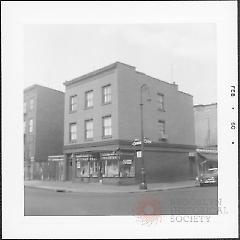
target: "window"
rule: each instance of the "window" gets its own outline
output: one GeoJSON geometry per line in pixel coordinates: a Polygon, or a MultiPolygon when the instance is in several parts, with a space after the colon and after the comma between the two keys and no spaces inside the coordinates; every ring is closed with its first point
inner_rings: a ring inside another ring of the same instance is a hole
{"type": "Polygon", "coordinates": [[[85,107],[88,108],[93,107],[93,90],[86,92],[85,95],[85,107]]]}
{"type": "Polygon", "coordinates": [[[103,104],[106,104],[111,102],[111,85],[107,85],[103,87],[103,104]]]}
{"type": "Polygon", "coordinates": [[[32,133],[33,131],[33,119],[30,119],[29,122],[29,133],[32,133]]]}
{"type": "Polygon", "coordinates": [[[70,112],[74,112],[77,111],[77,95],[73,95],[75,96],[70,96],[70,112]]]}
{"type": "Polygon", "coordinates": [[[103,137],[111,137],[112,135],[112,121],[111,116],[105,116],[107,117],[103,117],[103,137]]]}
{"type": "Polygon", "coordinates": [[[165,121],[160,120],[158,121],[159,125],[159,129],[160,137],[164,136],[165,132],[165,121]]]}
{"type": "Polygon", "coordinates": [[[158,109],[162,111],[164,111],[164,95],[160,93],[157,94],[158,109]]]}
{"type": "Polygon", "coordinates": [[[72,142],[76,141],[77,137],[77,127],[76,123],[71,123],[70,126],[70,132],[69,130],[70,138],[69,136],[70,142],[72,142]]]}
{"type": "Polygon", "coordinates": [[[33,110],[34,106],[34,99],[32,99],[34,98],[30,99],[30,110],[33,110]]]}
{"type": "Polygon", "coordinates": [[[92,139],[93,137],[93,121],[92,119],[90,120],[86,120],[85,123],[85,139],[92,139]]]}
{"type": "Polygon", "coordinates": [[[26,114],[27,110],[27,105],[25,101],[24,103],[24,114],[26,114]]]}

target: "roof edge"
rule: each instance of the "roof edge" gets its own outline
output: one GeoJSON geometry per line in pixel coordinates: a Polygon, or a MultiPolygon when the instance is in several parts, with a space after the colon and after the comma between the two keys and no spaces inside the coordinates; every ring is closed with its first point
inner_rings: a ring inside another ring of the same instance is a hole
{"type": "Polygon", "coordinates": [[[216,103],[204,104],[199,104],[193,106],[195,107],[203,107],[210,106],[217,105],[217,101],[216,103]]]}
{"type": "Polygon", "coordinates": [[[118,62],[116,62],[101,68],[88,73],[81,76],[68,81],[65,81],[63,84],[66,86],[68,86],[75,83],[88,78],[104,72],[112,69],[116,67],[118,62]]]}
{"type": "Polygon", "coordinates": [[[35,88],[39,88],[37,87],[42,88],[46,88],[46,89],[58,92],[64,94],[64,92],[62,91],[51,88],[37,84],[34,84],[24,89],[24,93],[25,93],[35,88]]]}

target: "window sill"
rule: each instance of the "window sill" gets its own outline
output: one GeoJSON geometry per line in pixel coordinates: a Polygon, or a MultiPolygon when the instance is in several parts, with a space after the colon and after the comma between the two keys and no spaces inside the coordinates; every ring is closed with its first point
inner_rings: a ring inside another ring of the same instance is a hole
{"type": "Polygon", "coordinates": [[[165,139],[159,138],[159,142],[163,142],[165,143],[169,140],[165,139]]]}
{"type": "Polygon", "coordinates": [[[111,139],[112,137],[112,135],[108,135],[110,136],[102,136],[102,139],[111,139]]]}
{"type": "Polygon", "coordinates": [[[85,138],[84,141],[87,142],[93,141],[93,138],[85,138]]]}
{"type": "Polygon", "coordinates": [[[84,110],[87,110],[95,108],[92,106],[90,107],[85,107],[84,110]]]}
{"type": "Polygon", "coordinates": [[[69,114],[72,114],[77,112],[77,110],[73,111],[69,111],[69,114]]]}
{"type": "Polygon", "coordinates": [[[113,102],[109,101],[111,102],[102,103],[102,106],[111,104],[113,102]]]}

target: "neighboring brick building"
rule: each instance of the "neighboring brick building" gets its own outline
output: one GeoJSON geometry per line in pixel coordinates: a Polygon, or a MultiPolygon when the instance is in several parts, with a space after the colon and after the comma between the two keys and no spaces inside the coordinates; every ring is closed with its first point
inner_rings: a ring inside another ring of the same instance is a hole
{"type": "Polygon", "coordinates": [[[186,179],[196,175],[194,164],[189,158],[189,152],[195,151],[194,138],[194,128],[193,97],[178,90],[178,86],[154,78],[137,71],[134,67],[118,62],[64,83],[66,87],[65,100],[64,146],[65,162],[65,179],[96,181],[103,177],[103,182],[111,181],[122,182],[134,182],[139,180],[141,161],[136,152],[140,147],[133,147],[132,143],[134,139],[140,139],[140,91],[142,84],[147,84],[148,90],[144,88],[143,95],[143,111],[144,135],[153,142],[145,145],[145,166],[147,174],[147,181],[186,179]],[[150,93],[151,102],[146,101],[150,93]]]}
{"type": "Polygon", "coordinates": [[[217,103],[211,103],[213,104],[201,105],[195,105],[194,107],[195,127],[195,144],[199,147],[217,147],[217,103]]]}
{"type": "Polygon", "coordinates": [[[24,165],[25,179],[39,178],[39,171],[43,171],[41,163],[47,162],[49,155],[57,155],[62,154],[63,150],[63,139],[64,117],[64,93],[59,91],[38,85],[32,85],[24,90],[24,165]]]}
{"type": "Polygon", "coordinates": [[[195,131],[195,142],[197,146],[198,159],[200,172],[205,172],[209,168],[218,167],[218,153],[217,148],[218,144],[217,137],[217,103],[211,103],[213,104],[201,105],[194,105],[195,131]]]}

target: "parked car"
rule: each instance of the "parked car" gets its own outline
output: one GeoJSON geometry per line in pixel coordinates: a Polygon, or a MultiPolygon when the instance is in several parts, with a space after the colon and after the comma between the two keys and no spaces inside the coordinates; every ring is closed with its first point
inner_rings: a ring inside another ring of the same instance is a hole
{"type": "Polygon", "coordinates": [[[196,177],[196,184],[201,186],[202,188],[202,186],[211,184],[214,185],[218,185],[218,168],[212,168],[208,169],[205,173],[203,173],[198,177],[196,177]]]}

